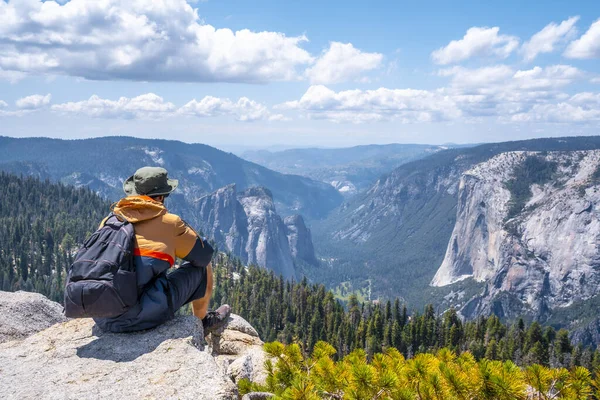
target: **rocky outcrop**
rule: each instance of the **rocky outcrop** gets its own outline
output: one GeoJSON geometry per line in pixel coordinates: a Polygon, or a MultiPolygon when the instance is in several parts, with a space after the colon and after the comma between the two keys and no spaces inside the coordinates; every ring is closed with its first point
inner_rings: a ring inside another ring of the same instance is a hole
{"type": "Polygon", "coordinates": [[[218,244],[222,245],[233,254],[241,258],[243,262],[248,262],[248,255],[246,251],[246,245],[248,242],[248,221],[244,209],[237,198],[236,186],[232,184],[222,188],[209,195],[202,197],[197,201],[195,209],[195,214],[201,225],[203,232],[209,237],[215,240],[218,244]]]}
{"type": "Polygon", "coordinates": [[[11,342],[0,345],[0,363],[4,372],[0,376],[0,398],[72,399],[93,397],[98,399],[131,398],[232,399],[237,399],[237,388],[219,369],[214,357],[204,348],[202,327],[194,316],[177,318],[155,329],[139,333],[123,334],[106,333],[97,328],[92,319],[79,319],[56,325],[30,337],[21,342],[11,342]]]}
{"type": "Polygon", "coordinates": [[[296,260],[300,260],[303,262],[313,266],[318,264],[315,254],[311,233],[301,215],[293,215],[295,216],[286,217],[284,221],[287,231],[288,241],[292,256],[296,260]]]}
{"type": "Polygon", "coordinates": [[[255,187],[239,193],[238,198],[243,207],[248,219],[248,241],[246,245],[246,252],[248,256],[248,262],[263,266],[288,279],[292,279],[296,276],[294,264],[287,237],[287,229],[282,219],[276,212],[271,192],[267,188],[255,187]]]}
{"type": "Polygon", "coordinates": [[[238,193],[235,185],[228,185],[198,200],[195,206],[194,217],[204,234],[216,241],[218,245],[240,258],[245,263],[253,263],[272,270],[288,279],[298,278],[295,266],[297,261],[313,265],[317,264],[310,232],[300,215],[289,217],[284,221],[276,210],[271,191],[262,187],[254,187],[238,193]]]}
{"type": "MultiPolygon", "coordinates": [[[[209,335],[207,344],[201,324],[194,316],[181,316],[154,329],[136,333],[118,334],[104,332],[97,327],[91,319],[77,319],[59,323],[19,341],[15,340],[0,344],[0,398],[75,399],[81,398],[110,399],[118,398],[145,399],[149,398],[182,399],[238,399],[236,383],[242,377],[263,383],[267,376],[263,366],[265,358],[262,343],[253,327],[241,317],[232,314],[226,327],[216,334],[209,335]]],[[[47,300],[41,303],[35,298],[28,309],[36,311],[53,303],[47,300]]]]}
{"type": "Polygon", "coordinates": [[[543,321],[556,307],[567,307],[575,302],[588,299],[600,293],[600,192],[595,174],[600,164],[600,150],[587,151],[539,153],[529,152],[512,152],[500,154],[466,172],[461,179],[459,190],[457,218],[444,260],[432,281],[434,286],[444,286],[469,277],[486,284],[484,292],[467,303],[461,312],[467,316],[493,313],[510,319],[527,314],[543,321]],[[551,181],[543,185],[531,184],[531,196],[522,211],[513,216],[508,214],[512,198],[506,184],[515,170],[528,157],[537,157],[557,165],[557,169],[551,181]]]}
{"type": "Polygon", "coordinates": [[[233,381],[237,383],[242,379],[246,379],[261,384],[266,384],[267,373],[264,366],[267,357],[262,347],[263,343],[259,337],[255,329],[246,321],[242,318],[236,315],[232,315],[226,328],[211,334],[209,343],[213,353],[221,367],[233,381]]]}
{"type": "Polygon", "coordinates": [[[0,291],[0,343],[13,340],[21,340],[29,336],[47,328],[55,324],[66,320],[62,312],[62,305],[51,301],[42,295],[34,293],[20,291],[16,292],[6,292],[0,291]]]}

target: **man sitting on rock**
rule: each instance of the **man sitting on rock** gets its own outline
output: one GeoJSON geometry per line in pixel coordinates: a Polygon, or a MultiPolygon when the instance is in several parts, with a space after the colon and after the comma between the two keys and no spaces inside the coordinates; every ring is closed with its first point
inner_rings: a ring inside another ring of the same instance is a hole
{"type": "Polygon", "coordinates": [[[133,224],[135,232],[135,248],[134,252],[139,298],[138,303],[122,315],[112,318],[95,318],[96,323],[103,329],[114,332],[129,332],[152,328],[174,317],[174,313],[182,306],[191,302],[194,315],[201,320],[206,334],[219,328],[225,324],[231,311],[229,305],[223,305],[215,311],[207,312],[213,285],[212,269],[210,264],[214,249],[178,216],[168,212],[164,204],[165,198],[178,187],[178,180],[167,178],[167,170],[159,167],[143,167],[124,182],[123,188],[127,196],[119,201],[112,211],[133,224]],[[168,269],[173,266],[176,257],[186,260],[181,266],[167,274],[168,269]]]}

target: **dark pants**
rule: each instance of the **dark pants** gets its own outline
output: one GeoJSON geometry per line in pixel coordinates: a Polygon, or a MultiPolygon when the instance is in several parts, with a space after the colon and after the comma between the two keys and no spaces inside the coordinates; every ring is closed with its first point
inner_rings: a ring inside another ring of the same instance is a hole
{"type": "Polygon", "coordinates": [[[153,328],[173,318],[175,311],[187,303],[205,297],[207,281],[207,268],[193,266],[186,262],[182,266],[167,273],[162,273],[149,284],[144,289],[137,304],[120,316],[113,318],[98,318],[94,320],[101,329],[113,332],[129,332],[153,328]]]}

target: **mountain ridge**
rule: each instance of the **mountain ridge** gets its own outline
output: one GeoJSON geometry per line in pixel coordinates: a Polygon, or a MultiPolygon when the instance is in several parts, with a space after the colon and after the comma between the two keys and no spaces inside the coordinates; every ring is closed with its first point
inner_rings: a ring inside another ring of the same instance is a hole
{"type": "Polygon", "coordinates": [[[290,149],[279,151],[258,150],[241,153],[242,157],[283,173],[292,173],[308,177],[331,184],[347,198],[365,189],[380,176],[407,162],[425,157],[430,154],[452,147],[460,147],[459,145],[447,146],[393,143],[384,145],[364,145],[340,148],[312,148],[290,149]]]}
{"type": "Polygon", "coordinates": [[[282,214],[287,215],[302,213],[311,218],[322,218],[341,201],[341,196],[329,185],[298,176],[282,174],[204,144],[190,144],[162,139],[143,139],[124,136],[116,136],[87,139],[66,140],[46,138],[13,138],[2,136],[0,140],[0,169],[18,173],[36,174],[42,177],[75,185],[90,185],[92,189],[114,201],[122,196],[121,183],[138,168],[145,165],[154,165],[166,167],[173,177],[180,179],[180,191],[173,194],[169,201],[176,210],[185,215],[185,203],[233,182],[243,189],[256,185],[269,187],[282,214]]]}

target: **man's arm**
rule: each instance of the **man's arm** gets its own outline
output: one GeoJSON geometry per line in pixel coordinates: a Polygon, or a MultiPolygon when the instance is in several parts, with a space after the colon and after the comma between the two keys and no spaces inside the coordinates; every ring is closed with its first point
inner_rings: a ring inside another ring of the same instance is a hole
{"type": "Polygon", "coordinates": [[[210,245],[205,238],[202,238],[184,221],[178,218],[176,222],[176,231],[175,248],[176,256],[189,262],[194,266],[199,267],[206,267],[211,262],[214,250],[210,245]]]}

